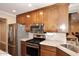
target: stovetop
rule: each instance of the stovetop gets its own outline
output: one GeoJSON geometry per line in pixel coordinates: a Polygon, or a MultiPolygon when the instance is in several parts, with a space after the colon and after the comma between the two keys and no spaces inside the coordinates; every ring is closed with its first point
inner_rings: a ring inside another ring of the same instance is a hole
{"type": "Polygon", "coordinates": [[[38,44],[46,39],[43,38],[34,38],[25,42],[31,43],[38,44]]]}

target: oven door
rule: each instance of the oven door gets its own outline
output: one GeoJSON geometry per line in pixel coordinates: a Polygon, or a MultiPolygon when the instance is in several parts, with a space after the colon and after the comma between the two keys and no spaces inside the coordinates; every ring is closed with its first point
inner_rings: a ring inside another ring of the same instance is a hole
{"type": "Polygon", "coordinates": [[[26,51],[27,55],[34,56],[39,56],[39,47],[31,45],[27,45],[26,49],[27,53],[26,51]]]}

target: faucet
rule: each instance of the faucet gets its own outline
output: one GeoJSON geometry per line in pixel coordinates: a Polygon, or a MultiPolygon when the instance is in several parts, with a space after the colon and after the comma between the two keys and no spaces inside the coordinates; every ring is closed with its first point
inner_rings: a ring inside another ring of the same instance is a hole
{"type": "Polygon", "coordinates": [[[67,44],[70,44],[78,46],[79,45],[78,38],[76,36],[72,35],[68,35],[67,38],[67,44]]]}

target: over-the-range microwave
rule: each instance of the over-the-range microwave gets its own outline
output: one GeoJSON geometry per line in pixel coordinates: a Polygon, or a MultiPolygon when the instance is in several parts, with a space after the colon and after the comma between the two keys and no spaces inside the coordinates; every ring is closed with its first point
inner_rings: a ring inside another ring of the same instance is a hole
{"type": "Polygon", "coordinates": [[[44,32],[43,29],[44,25],[42,24],[35,24],[31,25],[31,28],[30,29],[32,33],[43,33],[44,32]]]}

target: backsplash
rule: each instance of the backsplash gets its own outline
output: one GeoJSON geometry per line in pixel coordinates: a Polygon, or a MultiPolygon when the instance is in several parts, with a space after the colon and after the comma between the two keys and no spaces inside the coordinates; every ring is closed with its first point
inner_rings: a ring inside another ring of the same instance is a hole
{"type": "MultiPolygon", "coordinates": [[[[46,36],[46,40],[54,40],[64,43],[66,43],[66,33],[46,33],[45,36],[46,36]]],[[[30,31],[28,36],[30,37],[28,37],[29,39],[33,38],[33,33],[30,33],[30,31]]]]}
{"type": "Polygon", "coordinates": [[[54,40],[64,43],[66,43],[66,33],[47,33],[45,34],[46,36],[46,40],[54,40]]]}

